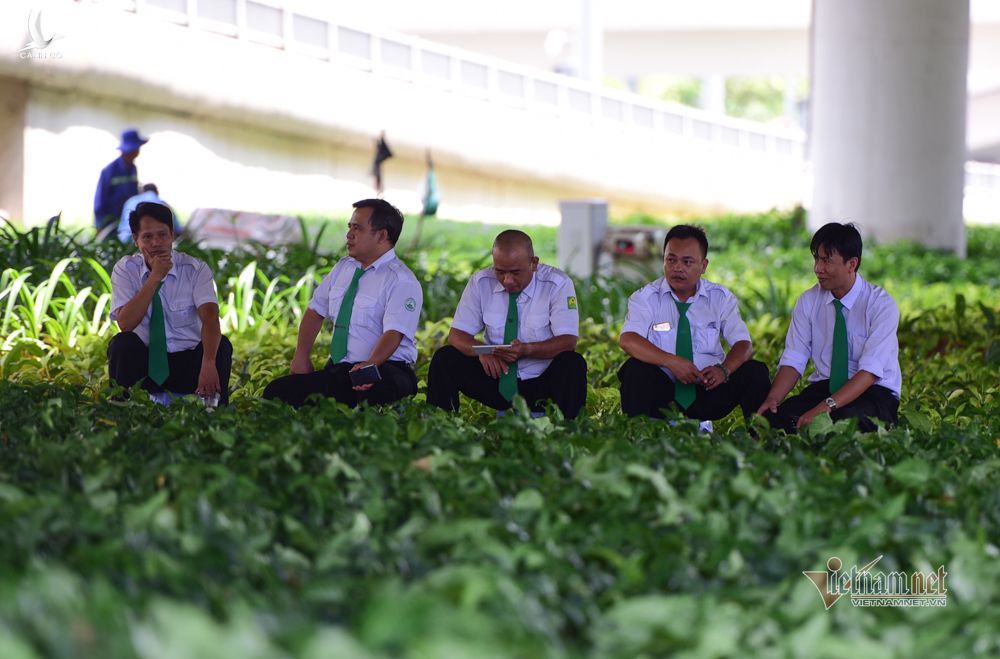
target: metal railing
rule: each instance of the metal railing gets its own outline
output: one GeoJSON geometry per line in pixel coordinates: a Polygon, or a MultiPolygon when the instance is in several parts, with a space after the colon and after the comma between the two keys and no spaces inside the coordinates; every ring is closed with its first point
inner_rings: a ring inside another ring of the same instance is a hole
{"type": "MultiPolygon", "coordinates": [[[[375,30],[296,12],[282,0],[90,0],[96,4],[111,5],[149,18],[158,19],[383,75],[534,112],[550,113],[635,131],[647,131],[702,141],[707,145],[745,150],[804,161],[806,137],[802,131],[719,115],[626,92],[620,92],[568,76],[527,67],[402,34],[375,30]]],[[[1000,166],[973,162],[966,163],[966,187],[1000,193],[1000,166]]]]}
{"type": "Polygon", "coordinates": [[[967,188],[973,188],[985,191],[989,191],[997,195],[1000,202],[1000,165],[988,163],[970,161],[965,164],[965,184],[967,188]]]}
{"type": "Polygon", "coordinates": [[[632,131],[649,131],[702,141],[709,145],[757,152],[784,158],[804,159],[805,136],[800,130],[778,127],[724,116],[611,89],[568,76],[527,67],[405,35],[372,29],[296,12],[280,0],[90,0],[96,4],[111,5],[146,17],[170,22],[383,75],[534,112],[550,113],[632,131]]]}

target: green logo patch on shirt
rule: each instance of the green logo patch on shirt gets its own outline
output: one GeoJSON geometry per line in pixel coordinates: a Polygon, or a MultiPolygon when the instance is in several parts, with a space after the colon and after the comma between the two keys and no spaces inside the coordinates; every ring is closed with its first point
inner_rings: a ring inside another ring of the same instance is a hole
{"type": "Polygon", "coordinates": [[[575,296],[568,296],[567,299],[567,309],[577,309],[577,301],[575,296]]]}
{"type": "Polygon", "coordinates": [[[416,309],[416,304],[415,299],[411,297],[406,299],[404,303],[404,308],[408,311],[412,312],[416,309]]]}

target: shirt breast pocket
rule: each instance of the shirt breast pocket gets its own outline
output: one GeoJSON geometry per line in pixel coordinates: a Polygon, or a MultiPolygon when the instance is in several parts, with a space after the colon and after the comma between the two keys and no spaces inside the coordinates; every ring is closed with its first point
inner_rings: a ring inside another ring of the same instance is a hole
{"type": "Polygon", "coordinates": [[[501,312],[485,312],[483,321],[486,328],[488,337],[498,337],[501,342],[503,339],[506,321],[506,314],[501,312]]]}
{"type": "Polygon", "coordinates": [[[654,329],[657,324],[661,327],[666,327],[666,324],[654,323],[647,335],[647,339],[656,347],[666,352],[675,353],[676,337],[676,326],[672,325],[667,329],[660,330],[658,331],[654,329]]]}
{"type": "Polygon", "coordinates": [[[553,334],[551,330],[550,319],[546,316],[526,319],[522,324],[521,331],[524,340],[528,342],[539,342],[552,338],[553,334]]]}
{"type": "Polygon", "coordinates": [[[346,287],[332,287],[328,295],[327,308],[327,317],[334,321],[335,321],[338,314],[346,291],[346,287]]]}
{"type": "Polygon", "coordinates": [[[859,360],[863,352],[868,339],[867,335],[863,333],[856,333],[849,331],[848,333],[849,353],[849,358],[856,361],[859,360]]]}
{"type": "Polygon", "coordinates": [[[374,329],[376,325],[380,328],[383,320],[379,303],[377,298],[362,293],[358,293],[355,298],[352,315],[352,321],[357,320],[361,320],[374,329]]]}
{"type": "Polygon", "coordinates": [[[693,336],[693,347],[696,352],[703,353],[711,353],[716,351],[719,345],[720,330],[716,327],[700,327],[692,332],[693,336]]]}
{"type": "Polygon", "coordinates": [[[187,327],[195,323],[198,319],[197,309],[194,306],[192,300],[175,300],[168,303],[170,324],[175,328],[187,327]]]}

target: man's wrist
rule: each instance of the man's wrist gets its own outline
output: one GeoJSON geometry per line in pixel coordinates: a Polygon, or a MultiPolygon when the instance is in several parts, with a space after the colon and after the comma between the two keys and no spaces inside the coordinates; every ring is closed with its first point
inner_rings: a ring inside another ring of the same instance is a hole
{"type": "Polygon", "coordinates": [[[725,365],[724,363],[719,363],[715,365],[723,372],[725,382],[728,383],[731,377],[731,373],[729,369],[725,365]]]}

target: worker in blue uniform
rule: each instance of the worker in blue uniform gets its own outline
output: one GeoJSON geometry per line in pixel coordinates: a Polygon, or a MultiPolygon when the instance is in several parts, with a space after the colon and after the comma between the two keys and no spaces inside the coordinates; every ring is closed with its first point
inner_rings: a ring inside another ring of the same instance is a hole
{"type": "Polygon", "coordinates": [[[106,227],[113,224],[117,226],[125,202],[139,192],[137,170],[135,162],[141,148],[148,140],[141,137],[136,129],[129,129],[122,132],[119,148],[122,154],[103,169],[100,176],[95,194],[94,205],[95,227],[99,233],[106,227]]]}

